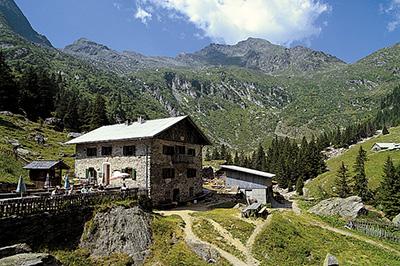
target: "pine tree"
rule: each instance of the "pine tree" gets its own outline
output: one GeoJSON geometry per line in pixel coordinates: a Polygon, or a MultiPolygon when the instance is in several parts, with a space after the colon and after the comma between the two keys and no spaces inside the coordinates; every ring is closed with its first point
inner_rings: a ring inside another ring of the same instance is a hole
{"type": "Polygon", "coordinates": [[[384,169],[384,173],[382,182],[380,187],[378,191],[378,200],[381,205],[384,212],[390,217],[392,217],[400,213],[400,166],[396,169],[391,158],[389,156],[385,162],[384,169]]]}
{"type": "Polygon", "coordinates": [[[233,160],[233,164],[237,166],[240,166],[241,165],[240,161],[240,157],[239,156],[238,151],[235,151],[234,159],[233,160]]]}
{"type": "Polygon", "coordinates": [[[298,195],[303,195],[304,181],[302,177],[301,176],[297,179],[296,184],[296,191],[298,195]]]}
{"type": "Polygon", "coordinates": [[[382,134],[385,135],[389,134],[389,132],[386,126],[387,125],[384,125],[382,130],[382,134]]]}
{"type": "Polygon", "coordinates": [[[0,51],[0,110],[6,111],[5,110],[14,112],[18,110],[18,103],[19,89],[15,81],[11,70],[6,63],[3,55],[0,51]]]}
{"type": "Polygon", "coordinates": [[[291,179],[289,179],[287,184],[288,188],[288,192],[292,192],[293,190],[293,184],[291,179]]]}
{"type": "Polygon", "coordinates": [[[106,104],[105,100],[102,96],[98,94],[95,99],[93,108],[92,109],[91,120],[90,125],[91,129],[95,129],[108,124],[108,121],[106,109],[106,104]]]}
{"type": "Polygon", "coordinates": [[[337,195],[342,198],[345,198],[349,196],[351,192],[348,184],[348,180],[349,176],[347,167],[345,165],[343,161],[338,171],[336,181],[335,179],[335,184],[337,191],[337,195]]]}
{"type": "Polygon", "coordinates": [[[253,154],[255,154],[254,159],[254,166],[253,164],[254,169],[260,170],[261,171],[265,171],[266,169],[266,158],[264,150],[260,142],[258,149],[256,153],[253,154]]]}
{"type": "Polygon", "coordinates": [[[364,201],[372,199],[371,198],[371,192],[369,191],[368,184],[368,180],[365,173],[365,163],[367,159],[367,154],[363,147],[361,146],[358,153],[354,167],[355,173],[356,173],[354,177],[353,176],[354,181],[354,185],[353,190],[355,194],[361,197],[364,201]]]}

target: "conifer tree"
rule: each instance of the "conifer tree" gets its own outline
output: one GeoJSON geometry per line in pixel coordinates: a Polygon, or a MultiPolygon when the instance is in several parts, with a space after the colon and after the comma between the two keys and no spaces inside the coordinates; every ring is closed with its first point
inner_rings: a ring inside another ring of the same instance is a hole
{"type": "Polygon", "coordinates": [[[234,159],[233,160],[233,164],[237,166],[240,166],[241,165],[239,156],[238,151],[235,151],[234,159]]]}
{"type": "Polygon", "coordinates": [[[389,134],[389,132],[386,126],[387,125],[384,125],[382,130],[382,134],[385,135],[389,134]]]}
{"type": "Polygon", "coordinates": [[[11,70],[5,62],[5,58],[0,51],[0,110],[6,111],[13,111],[13,112],[17,111],[19,90],[11,70]]]}
{"type": "Polygon", "coordinates": [[[384,212],[390,217],[392,217],[400,213],[400,166],[396,169],[391,158],[389,156],[385,162],[384,169],[384,173],[382,182],[380,187],[378,191],[378,200],[381,205],[384,212]]]}
{"type": "Polygon", "coordinates": [[[365,150],[364,150],[362,146],[361,145],[356,159],[356,161],[354,167],[355,173],[356,173],[354,177],[353,176],[354,181],[354,185],[353,190],[355,194],[359,196],[365,201],[370,199],[371,197],[371,192],[369,191],[368,184],[368,180],[365,173],[365,163],[367,159],[367,154],[365,150]]]}
{"type": "Polygon", "coordinates": [[[296,184],[296,191],[298,195],[303,195],[304,181],[302,177],[301,176],[297,179],[296,184]]]}
{"type": "Polygon", "coordinates": [[[349,176],[347,167],[345,165],[343,161],[338,171],[337,176],[335,181],[335,185],[337,190],[337,195],[342,198],[345,198],[349,196],[351,192],[348,184],[348,180],[349,176]]]}
{"type": "Polygon", "coordinates": [[[108,121],[106,109],[106,104],[105,100],[102,95],[97,94],[94,102],[94,106],[92,108],[91,118],[91,122],[90,125],[91,129],[95,129],[108,124],[108,121]]]}
{"type": "Polygon", "coordinates": [[[266,169],[266,158],[264,150],[260,142],[258,149],[257,148],[257,152],[254,153],[254,166],[253,164],[254,169],[260,170],[261,171],[265,171],[266,169]]]}

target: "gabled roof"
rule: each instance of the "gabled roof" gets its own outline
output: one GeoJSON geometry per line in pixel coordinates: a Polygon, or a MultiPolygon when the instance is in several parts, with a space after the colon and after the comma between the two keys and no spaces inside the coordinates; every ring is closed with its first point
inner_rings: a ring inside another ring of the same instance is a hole
{"type": "Polygon", "coordinates": [[[144,123],[134,122],[128,125],[124,123],[106,126],[101,127],[69,141],[65,144],[76,144],[87,143],[104,142],[122,140],[142,139],[149,138],[153,138],[162,132],[168,129],[174,125],[186,119],[188,119],[192,125],[196,128],[199,133],[204,139],[206,144],[209,146],[210,142],[200,129],[196,125],[189,116],[180,116],[178,117],[172,117],[168,118],[151,120],[146,120],[144,123]]]}
{"type": "Polygon", "coordinates": [[[242,172],[255,175],[264,177],[268,178],[272,178],[275,177],[275,174],[273,174],[257,170],[248,168],[231,165],[221,165],[221,168],[222,170],[227,169],[235,171],[242,172]]]}
{"type": "Polygon", "coordinates": [[[393,149],[400,148],[400,144],[396,143],[375,143],[374,146],[376,145],[383,149],[393,149]]]}
{"type": "Polygon", "coordinates": [[[61,167],[63,169],[69,169],[69,166],[67,165],[62,161],[56,161],[50,160],[44,161],[33,161],[27,165],[22,168],[31,170],[34,169],[38,169],[47,170],[57,166],[61,167]]]}

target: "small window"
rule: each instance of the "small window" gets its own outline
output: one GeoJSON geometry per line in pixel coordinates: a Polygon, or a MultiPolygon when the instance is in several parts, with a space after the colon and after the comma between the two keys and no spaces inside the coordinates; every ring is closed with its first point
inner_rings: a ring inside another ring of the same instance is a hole
{"type": "Polygon", "coordinates": [[[175,147],[171,146],[164,145],[163,148],[163,154],[166,155],[173,155],[174,153],[174,148],[175,147]]]}
{"type": "Polygon", "coordinates": [[[197,173],[197,170],[192,168],[188,168],[190,169],[187,169],[187,176],[188,178],[192,178],[196,177],[197,173]]]}
{"type": "Polygon", "coordinates": [[[87,148],[86,153],[87,151],[87,156],[96,156],[97,154],[97,148],[87,148]]]}
{"type": "Polygon", "coordinates": [[[126,156],[135,156],[136,152],[136,147],[132,145],[133,146],[123,146],[123,155],[126,156]]]}
{"type": "Polygon", "coordinates": [[[107,156],[112,154],[112,147],[102,147],[102,154],[103,156],[107,156]]]}
{"type": "Polygon", "coordinates": [[[189,197],[193,197],[194,195],[194,187],[190,187],[189,190],[189,197]]]}
{"type": "Polygon", "coordinates": [[[162,171],[162,176],[164,179],[168,179],[176,177],[175,176],[175,169],[173,168],[163,168],[162,171]]]}
{"type": "Polygon", "coordinates": [[[129,174],[130,176],[131,179],[132,177],[132,180],[136,180],[136,169],[129,167],[122,169],[122,172],[125,173],[129,174]]]}
{"type": "Polygon", "coordinates": [[[176,154],[184,154],[186,153],[186,149],[185,146],[175,146],[176,154]]]}
{"type": "Polygon", "coordinates": [[[190,156],[195,156],[195,149],[189,148],[187,154],[190,156]]]}

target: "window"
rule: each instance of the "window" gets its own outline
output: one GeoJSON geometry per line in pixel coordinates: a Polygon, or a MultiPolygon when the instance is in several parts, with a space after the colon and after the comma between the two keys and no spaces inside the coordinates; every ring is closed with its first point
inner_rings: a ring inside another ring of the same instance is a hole
{"type": "Polygon", "coordinates": [[[188,169],[187,170],[187,177],[190,178],[196,177],[197,171],[196,169],[190,168],[188,169]]]}
{"type": "Polygon", "coordinates": [[[87,148],[86,153],[87,151],[87,156],[96,156],[97,154],[97,148],[87,148]]]}
{"type": "Polygon", "coordinates": [[[190,187],[189,190],[189,197],[193,197],[194,195],[194,187],[190,187]]]}
{"type": "Polygon", "coordinates": [[[187,154],[191,156],[195,156],[195,149],[189,148],[187,154]]]}
{"type": "Polygon", "coordinates": [[[175,147],[171,146],[164,145],[163,148],[163,154],[168,155],[173,155],[174,153],[174,148],[175,147]]]}
{"type": "Polygon", "coordinates": [[[104,156],[111,155],[112,153],[112,147],[102,147],[102,152],[100,153],[104,156]]]}
{"type": "Polygon", "coordinates": [[[162,171],[162,176],[164,179],[173,178],[175,177],[175,169],[173,168],[163,168],[162,171]]]}
{"type": "Polygon", "coordinates": [[[175,146],[176,155],[177,154],[185,154],[186,149],[185,146],[175,146]]]}
{"type": "Polygon", "coordinates": [[[132,180],[136,180],[136,169],[130,168],[132,167],[128,167],[126,168],[125,168],[121,171],[124,173],[126,173],[130,175],[130,178],[132,178],[132,180]]]}
{"type": "Polygon", "coordinates": [[[123,146],[123,155],[126,156],[135,156],[136,152],[136,147],[132,145],[133,146],[123,146]]]}

